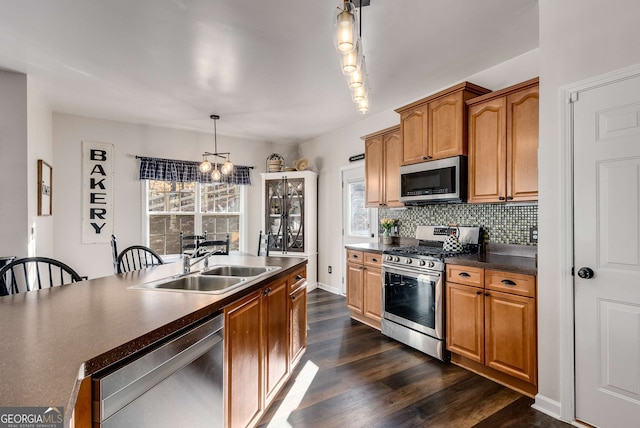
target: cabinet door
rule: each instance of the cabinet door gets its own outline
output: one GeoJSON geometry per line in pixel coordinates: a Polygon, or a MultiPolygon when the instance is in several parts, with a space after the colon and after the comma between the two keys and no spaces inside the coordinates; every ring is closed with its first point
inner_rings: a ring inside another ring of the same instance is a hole
{"type": "Polygon", "coordinates": [[[507,124],[507,199],[515,201],[534,201],[538,199],[538,164],[537,160],[539,111],[539,87],[535,86],[508,95],[507,100],[508,114],[509,118],[507,124]]]}
{"type": "Polygon", "coordinates": [[[304,218],[305,179],[301,178],[286,178],[285,183],[286,194],[285,197],[285,208],[283,215],[285,222],[285,237],[286,251],[295,252],[303,252],[305,243],[304,218]]]}
{"type": "Polygon", "coordinates": [[[465,107],[462,92],[457,92],[429,103],[429,131],[430,155],[432,159],[437,159],[460,155],[466,155],[467,151],[465,134],[464,111],[465,107]]]}
{"type": "Polygon", "coordinates": [[[468,111],[469,167],[469,173],[468,202],[473,203],[506,201],[506,99],[502,97],[471,106],[468,111]]]}
{"type": "Polygon", "coordinates": [[[384,202],[387,207],[400,207],[405,205],[398,200],[400,195],[399,172],[399,168],[402,163],[402,142],[399,131],[386,134],[383,136],[384,148],[385,175],[384,182],[384,202]]]}
{"type": "Polygon", "coordinates": [[[448,350],[482,364],[484,360],[484,298],[483,289],[454,283],[447,283],[446,316],[447,320],[446,331],[446,346],[448,350]]]}
{"type": "Polygon", "coordinates": [[[384,165],[383,161],[384,157],[383,142],[382,135],[369,138],[365,141],[365,181],[366,203],[366,207],[373,207],[377,208],[383,204],[383,179],[384,165]]]}
{"type": "Polygon", "coordinates": [[[494,291],[490,291],[485,300],[485,315],[486,355],[485,364],[490,367],[533,384],[537,384],[536,365],[536,326],[535,299],[494,291]]]}
{"type": "Polygon", "coordinates": [[[265,222],[266,228],[265,233],[270,233],[274,236],[272,249],[278,251],[283,251],[287,248],[285,239],[286,234],[283,214],[285,211],[285,201],[284,197],[285,193],[285,183],[282,178],[277,180],[265,180],[265,199],[266,203],[265,210],[265,222]]]}
{"type": "Polygon", "coordinates": [[[306,347],[307,329],[306,305],[307,303],[306,286],[302,286],[290,294],[290,366],[296,363],[302,355],[303,352],[306,347]]]}
{"type": "Polygon", "coordinates": [[[363,313],[364,315],[377,321],[381,321],[382,313],[382,283],[381,270],[380,268],[366,267],[364,271],[363,300],[363,313]]]}
{"type": "Polygon", "coordinates": [[[272,394],[276,392],[276,388],[285,377],[288,372],[288,301],[287,278],[275,282],[266,287],[263,292],[264,310],[264,340],[266,348],[265,357],[265,394],[267,403],[271,400],[272,394]]]}
{"type": "Polygon", "coordinates": [[[262,361],[263,357],[262,326],[263,315],[260,292],[256,292],[225,309],[225,346],[226,350],[227,398],[226,402],[227,410],[227,426],[232,428],[237,427],[244,427],[256,422],[263,410],[262,389],[262,361]]]}
{"type": "Polygon", "coordinates": [[[428,129],[428,105],[424,104],[407,111],[401,114],[401,130],[403,150],[403,165],[423,162],[428,160],[429,152],[428,129]]]}
{"type": "Polygon", "coordinates": [[[363,264],[347,263],[347,280],[346,287],[347,307],[359,313],[363,313],[363,289],[364,271],[363,264]]]}

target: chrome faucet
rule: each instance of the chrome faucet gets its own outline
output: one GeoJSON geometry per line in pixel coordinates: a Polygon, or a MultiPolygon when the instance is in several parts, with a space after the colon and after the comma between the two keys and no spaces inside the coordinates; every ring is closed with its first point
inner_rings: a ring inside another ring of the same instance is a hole
{"type": "Polygon", "coordinates": [[[183,274],[187,274],[191,272],[191,267],[195,264],[203,260],[204,260],[204,267],[205,269],[209,267],[208,262],[209,257],[215,254],[217,250],[212,250],[200,256],[189,255],[187,254],[183,254],[183,274]]]}

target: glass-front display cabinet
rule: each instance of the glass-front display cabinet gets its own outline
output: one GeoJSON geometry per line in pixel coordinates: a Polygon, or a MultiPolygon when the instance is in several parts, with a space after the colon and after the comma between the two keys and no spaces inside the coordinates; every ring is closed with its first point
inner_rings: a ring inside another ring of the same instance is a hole
{"type": "Polygon", "coordinates": [[[264,233],[270,233],[273,237],[270,251],[271,255],[307,256],[309,260],[308,271],[313,269],[317,255],[317,173],[310,171],[292,171],[286,172],[262,173],[263,193],[263,222],[262,229],[264,233]]]}

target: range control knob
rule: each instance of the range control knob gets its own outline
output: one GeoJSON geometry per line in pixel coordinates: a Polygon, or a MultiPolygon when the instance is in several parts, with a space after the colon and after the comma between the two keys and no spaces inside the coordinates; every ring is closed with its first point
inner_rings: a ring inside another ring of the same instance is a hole
{"type": "Polygon", "coordinates": [[[405,261],[406,264],[411,264],[412,262],[413,261],[409,258],[408,257],[405,261]]]}
{"type": "Polygon", "coordinates": [[[397,256],[396,255],[393,259],[394,262],[399,262],[400,258],[397,256]]]}
{"type": "Polygon", "coordinates": [[[420,260],[419,265],[421,266],[423,266],[427,263],[423,260],[420,260]]]}
{"type": "Polygon", "coordinates": [[[429,261],[428,263],[428,267],[432,268],[433,266],[434,268],[435,264],[433,261],[429,261]]]}
{"type": "Polygon", "coordinates": [[[394,258],[393,257],[389,255],[385,257],[385,260],[390,261],[394,258]]]}

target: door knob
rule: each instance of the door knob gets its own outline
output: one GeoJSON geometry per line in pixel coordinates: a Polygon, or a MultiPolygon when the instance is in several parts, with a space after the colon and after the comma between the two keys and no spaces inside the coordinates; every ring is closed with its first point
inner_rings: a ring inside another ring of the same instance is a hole
{"type": "Polygon", "coordinates": [[[587,267],[583,267],[578,270],[578,276],[581,278],[585,279],[589,279],[594,277],[594,272],[591,268],[587,267]]]}

